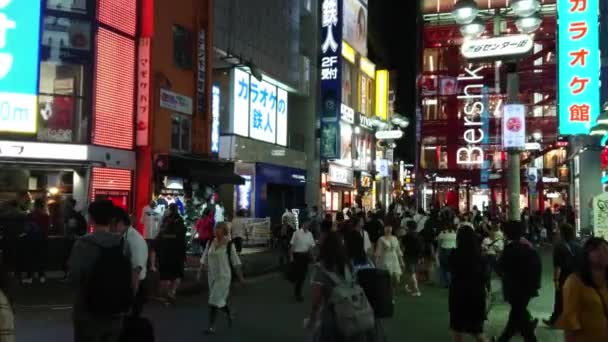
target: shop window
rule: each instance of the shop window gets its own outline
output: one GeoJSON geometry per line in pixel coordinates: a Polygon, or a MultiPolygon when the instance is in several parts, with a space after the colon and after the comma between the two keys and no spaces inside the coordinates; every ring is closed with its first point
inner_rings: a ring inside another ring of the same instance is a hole
{"type": "Polygon", "coordinates": [[[171,140],[171,144],[172,150],[182,152],[191,152],[191,118],[182,115],[176,114],[172,114],[171,140]]]}
{"type": "Polygon", "coordinates": [[[40,108],[39,114],[37,140],[42,141],[73,143],[85,143],[87,139],[88,123],[88,117],[84,114],[86,101],[84,85],[85,66],[81,65],[45,61],[40,64],[39,100],[40,108]]]}
{"type": "Polygon", "coordinates": [[[444,62],[442,57],[442,53],[446,49],[434,48],[424,48],[423,67],[423,71],[426,72],[431,72],[429,73],[435,72],[439,70],[445,70],[446,66],[444,62]]]}
{"type": "Polygon", "coordinates": [[[173,57],[174,63],[178,68],[186,70],[191,70],[193,62],[193,46],[192,33],[183,27],[178,25],[173,25],[173,57]]]}
{"type": "Polygon", "coordinates": [[[78,62],[84,59],[88,60],[92,44],[91,23],[88,21],[60,16],[45,16],[43,21],[42,44],[41,54],[43,60],[51,61],[78,62]]]}
{"type": "Polygon", "coordinates": [[[444,110],[444,106],[439,98],[427,98],[422,100],[423,108],[423,116],[424,120],[432,121],[439,120],[446,120],[447,116],[444,110]]]}
{"type": "Polygon", "coordinates": [[[47,0],[46,4],[46,8],[50,10],[54,10],[74,13],[85,14],[89,11],[89,6],[90,0],[47,0]]]}
{"type": "Polygon", "coordinates": [[[343,59],[342,66],[342,102],[346,105],[350,107],[354,107],[353,104],[352,95],[353,91],[352,72],[353,67],[350,63],[343,59]]]}

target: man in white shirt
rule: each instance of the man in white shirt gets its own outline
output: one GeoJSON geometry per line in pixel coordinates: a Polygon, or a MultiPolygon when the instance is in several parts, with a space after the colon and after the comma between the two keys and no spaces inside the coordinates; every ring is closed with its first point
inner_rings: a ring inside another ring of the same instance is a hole
{"type": "Polygon", "coordinates": [[[310,219],[305,217],[301,223],[302,228],[294,232],[290,243],[291,247],[290,249],[294,278],[295,287],[294,292],[295,299],[300,302],[303,301],[302,289],[306,276],[308,270],[308,266],[311,260],[311,252],[315,245],[315,242],[312,234],[309,229],[310,223],[310,219]]]}
{"type": "Polygon", "coordinates": [[[162,218],[162,208],[156,204],[156,203],[153,199],[149,205],[145,206],[142,211],[140,222],[144,227],[144,232],[146,241],[148,246],[150,267],[152,272],[156,270],[156,238],[159,232],[162,218]]]}
{"type": "Polygon", "coordinates": [[[133,311],[133,316],[139,316],[143,308],[145,301],[145,289],[144,280],[146,280],[148,256],[148,247],[146,242],[138,231],[131,226],[131,220],[126,211],[121,208],[116,207],[114,216],[115,232],[123,235],[126,249],[131,261],[132,271],[132,278],[133,288],[136,292],[136,296],[133,311]]]}

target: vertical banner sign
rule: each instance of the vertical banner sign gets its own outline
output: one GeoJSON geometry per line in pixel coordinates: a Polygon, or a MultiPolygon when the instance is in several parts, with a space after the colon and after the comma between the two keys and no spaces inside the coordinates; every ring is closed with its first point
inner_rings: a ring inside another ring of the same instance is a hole
{"type": "Polygon", "coordinates": [[[503,105],[502,132],[502,141],[504,150],[512,148],[517,149],[521,149],[525,148],[526,138],[525,134],[526,130],[525,121],[525,106],[520,104],[503,105]]]}
{"type": "Polygon", "coordinates": [[[0,132],[36,133],[37,102],[40,35],[40,18],[41,4],[40,0],[0,0],[0,132]]]}
{"type": "Polygon", "coordinates": [[[218,85],[214,85],[212,89],[212,115],[211,138],[211,153],[219,153],[220,125],[220,89],[218,85]]]}
{"type": "Polygon", "coordinates": [[[145,37],[139,39],[138,54],[137,77],[137,113],[136,118],[137,122],[136,129],[136,146],[147,146],[149,143],[149,138],[150,92],[150,52],[151,38],[145,37]]]}
{"type": "Polygon", "coordinates": [[[320,26],[321,46],[320,57],[321,73],[320,77],[321,89],[321,111],[320,153],[322,159],[340,159],[340,127],[339,123],[340,119],[341,97],[341,55],[342,35],[343,23],[342,25],[343,0],[320,0],[321,10],[321,21],[320,26]]]}
{"type": "Polygon", "coordinates": [[[603,238],[608,240],[608,193],[603,193],[598,195],[593,198],[593,220],[594,236],[603,238]]]}
{"type": "MultiPolygon", "coordinates": [[[[485,149],[489,144],[489,136],[490,120],[489,108],[490,108],[488,92],[488,88],[489,87],[485,86],[481,89],[483,109],[481,112],[481,127],[483,138],[481,141],[481,147],[485,155],[485,149]]],[[[485,157],[482,164],[480,171],[480,188],[484,189],[488,189],[488,185],[490,170],[490,160],[485,157]]]]}
{"type": "Polygon", "coordinates": [[[559,81],[559,131],[561,135],[572,134],[588,134],[590,129],[594,125],[600,111],[600,87],[599,83],[600,71],[599,28],[598,22],[599,16],[599,0],[559,0],[558,5],[558,57],[559,65],[558,69],[559,81]]]}
{"type": "Polygon", "coordinates": [[[206,111],[205,104],[205,88],[206,64],[206,35],[205,30],[200,30],[198,37],[198,46],[197,73],[197,111],[203,118],[206,111]]]}

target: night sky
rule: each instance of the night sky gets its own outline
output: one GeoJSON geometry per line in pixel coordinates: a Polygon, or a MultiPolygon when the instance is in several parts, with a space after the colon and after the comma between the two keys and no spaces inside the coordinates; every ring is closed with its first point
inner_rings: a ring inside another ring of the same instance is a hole
{"type": "Polygon", "coordinates": [[[395,152],[395,159],[413,163],[415,159],[415,150],[416,146],[415,135],[416,77],[417,71],[416,67],[419,51],[417,47],[419,30],[417,30],[419,0],[369,0],[369,22],[368,45],[370,59],[375,62],[378,69],[398,70],[398,92],[396,102],[396,111],[401,114],[410,118],[410,125],[406,130],[406,135],[398,142],[398,146],[395,152]]]}

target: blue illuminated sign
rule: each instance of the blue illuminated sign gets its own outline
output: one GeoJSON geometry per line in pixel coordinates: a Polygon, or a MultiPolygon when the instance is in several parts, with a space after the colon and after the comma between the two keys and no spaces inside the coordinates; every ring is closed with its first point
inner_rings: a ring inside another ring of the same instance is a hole
{"type": "Polygon", "coordinates": [[[559,0],[558,5],[558,28],[559,50],[558,57],[559,67],[558,71],[559,79],[559,131],[561,135],[574,134],[588,134],[590,129],[595,123],[601,109],[600,104],[600,86],[599,82],[600,66],[599,31],[598,27],[599,9],[599,0],[559,0]]]}
{"type": "Polygon", "coordinates": [[[211,153],[219,153],[220,125],[220,89],[216,84],[212,88],[212,112],[211,149],[211,153]]]}
{"type": "Polygon", "coordinates": [[[40,0],[0,0],[0,131],[13,132],[34,133],[36,130],[38,77],[40,34],[40,0]]]}

